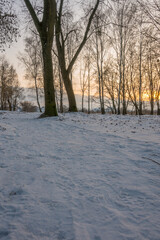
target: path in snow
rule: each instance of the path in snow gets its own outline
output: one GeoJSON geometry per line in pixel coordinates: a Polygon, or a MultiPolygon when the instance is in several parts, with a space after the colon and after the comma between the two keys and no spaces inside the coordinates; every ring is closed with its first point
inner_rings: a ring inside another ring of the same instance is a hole
{"type": "Polygon", "coordinates": [[[135,116],[90,115],[82,114],[67,114],[55,118],[37,119],[37,114],[30,114],[1,112],[0,117],[0,240],[26,240],[30,239],[37,240],[108,240],[159,240],[160,232],[160,166],[148,159],[160,162],[160,118],[156,116],[144,116],[140,119],[135,116]]]}

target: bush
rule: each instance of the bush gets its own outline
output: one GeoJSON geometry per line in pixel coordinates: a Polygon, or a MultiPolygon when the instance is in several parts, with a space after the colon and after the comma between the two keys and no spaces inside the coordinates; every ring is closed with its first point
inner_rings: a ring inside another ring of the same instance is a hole
{"type": "Polygon", "coordinates": [[[23,101],[25,102],[21,102],[22,109],[20,109],[24,112],[37,112],[37,107],[34,105],[32,105],[34,104],[28,101],[23,101]]]}

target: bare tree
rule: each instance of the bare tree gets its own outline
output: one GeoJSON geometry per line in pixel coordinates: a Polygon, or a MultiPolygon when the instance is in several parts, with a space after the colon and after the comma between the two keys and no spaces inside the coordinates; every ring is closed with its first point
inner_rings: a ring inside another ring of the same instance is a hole
{"type": "Polygon", "coordinates": [[[18,75],[17,77],[16,71],[9,63],[4,57],[1,58],[0,67],[0,105],[2,110],[6,110],[15,111],[16,109],[18,104],[18,100],[21,96],[22,92],[21,88],[19,86],[18,75]]]}
{"type": "Polygon", "coordinates": [[[34,81],[34,88],[35,86],[37,104],[40,112],[42,112],[39,99],[39,90],[41,90],[43,86],[42,81],[43,83],[43,71],[42,54],[40,46],[40,42],[38,37],[36,34],[32,33],[29,37],[25,38],[25,46],[24,53],[20,53],[19,55],[19,59],[22,63],[24,66],[26,70],[26,78],[34,81]]]}
{"type": "Polygon", "coordinates": [[[108,60],[105,64],[104,71],[103,76],[104,74],[104,87],[106,91],[106,95],[105,95],[108,100],[109,108],[110,108],[112,113],[115,114],[117,114],[117,106],[118,88],[118,80],[117,82],[118,76],[118,69],[116,68],[116,64],[115,64],[112,59],[112,62],[108,60]]]}
{"type": "Polygon", "coordinates": [[[77,59],[87,40],[92,21],[98,7],[100,0],[96,0],[96,3],[94,7],[91,12],[84,34],[81,41],[75,51],[75,52],[72,57],[69,61],[67,65],[66,60],[66,50],[65,48],[67,39],[71,33],[75,32],[75,29],[70,28],[68,32],[64,35],[64,29],[62,29],[62,20],[63,14],[64,0],[60,1],[59,9],[57,12],[56,31],[56,42],[58,54],[59,63],[61,71],[62,76],[67,94],[69,103],[69,111],[73,112],[77,112],[77,108],[76,101],[70,76],[71,71],[77,59]]]}
{"type": "Polygon", "coordinates": [[[55,97],[55,92],[53,82],[53,74],[52,53],[52,49],[54,32],[54,28],[56,20],[56,1],[54,0],[43,0],[43,13],[40,19],[38,17],[30,1],[28,0],[24,0],[25,3],[34,23],[40,38],[42,48],[43,64],[44,85],[45,105],[45,110],[44,114],[41,115],[44,116],[58,116],[57,111],[55,97]]]}
{"type": "Polygon", "coordinates": [[[99,97],[101,113],[104,114],[105,114],[104,97],[104,62],[105,64],[104,60],[106,55],[106,47],[107,49],[106,43],[108,39],[106,38],[105,31],[106,26],[105,26],[103,22],[105,18],[105,14],[102,11],[102,4],[101,6],[101,10],[98,11],[94,19],[94,22],[95,32],[93,37],[96,39],[94,39],[95,45],[95,55],[96,67],[98,83],[99,93],[99,97]]]}
{"type": "Polygon", "coordinates": [[[155,82],[156,88],[155,97],[157,105],[157,115],[160,115],[160,68],[159,59],[157,59],[157,63],[155,65],[158,76],[157,75],[156,84],[155,82]]]}
{"type": "Polygon", "coordinates": [[[86,61],[85,62],[86,58],[84,56],[83,60],[83,64],[84,62],[83,66],[80,66],[80,85],[81,89],[82,103],[82,112],[84,112],[84,96],[87,89],[87,67],[88,65],[86,61]]]}
{"type": "MultiPolygon", "coordinates": [[[[136,116],[139,112],[139,103],[138,99],[139,91],[139,81],[138,83],[139,72],[137,71],[139,64],[139,60],[137,56],[137,50],[135,46],[136,44],[136,39],[134,39],[132,43],[133,44],[130,44],[129,54],[127,61],[128,63],[126,67],[126,74],[127,76],[126,87],[128,94],[129,100],[135,109],[136,116]]],[[[142,91],[142,86],[141,89],[142,91]]]]}
{"type": "Polygon", "coordinates": [[[142,65],[143,49],[143,37],[144,39],[143,34],[143,16],[142,11],[140,8],[140,12],[139,27],[139,115],[142,115],[142,65]]]}
{"type": "Polygon", "coordinates": [[[132,31],[134,27],[135,19],[136,5],[130,0],[121,0],[123,1],[115,0],[117,1],[113,1],[112,8],[111,20],[112,24],[112,29],[111,34],[114,35],[110,37],[114,49],[117,55],[117,60],[119,68],[119,83],[118,104],[118,114],[120,114],[121,104],[121,95],[122,97],[122,105],[123,109],[121,113],[126,114],[127,109],[125,108],[127,107],[126,100],[126,56],[128,49],[128,43],[133,36],[132,31]]]}
{"type": "Polygon", "coordinates": [[[63,113],[64,109],[63,103],[64,93],[64,86],[62,78],[60,69],[58,61],[57,55],[53,49],[53,64],[54,76],[54,80],[55,90],[57,106],[60,112],[63,113]]]}
{"type": "MultiPolygon", "coordinates": [[[[146,68],[147,80],[148,90],[150,102],[151,110],[150,114],[153,115],[154,111],[155,91],[156,93],[155,84],[157,76],[157,73],[155,67],[155,63],[157,60],[155,56],[154,46],[155,48],[154,41],[150,38],[148,38],[146,42],[147,46],[146,59],[146,68]]],[[[149,31],[152,31],[152,29],[149,29],[149,31]]]]}

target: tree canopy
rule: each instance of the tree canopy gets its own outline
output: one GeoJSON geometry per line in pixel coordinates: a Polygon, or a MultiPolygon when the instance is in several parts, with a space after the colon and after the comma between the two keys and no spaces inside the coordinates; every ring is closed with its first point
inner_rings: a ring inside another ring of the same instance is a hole
{"type": "Polygon", "coordinates": [[[5,45],[8,43],[10,44],[11,43],[17,38],[18,34],[18,24],[17,17],[13,10],[13,0],[12,2],[7,0],[0,0],[0,50],[4,50],[5,45]]]}

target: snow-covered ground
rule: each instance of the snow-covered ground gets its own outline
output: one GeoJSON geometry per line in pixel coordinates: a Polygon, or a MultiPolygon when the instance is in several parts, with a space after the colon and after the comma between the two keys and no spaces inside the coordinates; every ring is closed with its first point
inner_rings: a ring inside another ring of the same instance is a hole
{"type": "Polygon", "coordinates": [[[37,119],[38,113],[18,113],[0,112],[0,240],[149,240],[160,240],[160,234],[160,116],[144,116],[140,118],[136,116],[118,116],[108,115],[102,116],[97,114],[89,115],[80,113],[61,115],[55,118],[37,119]]]}

